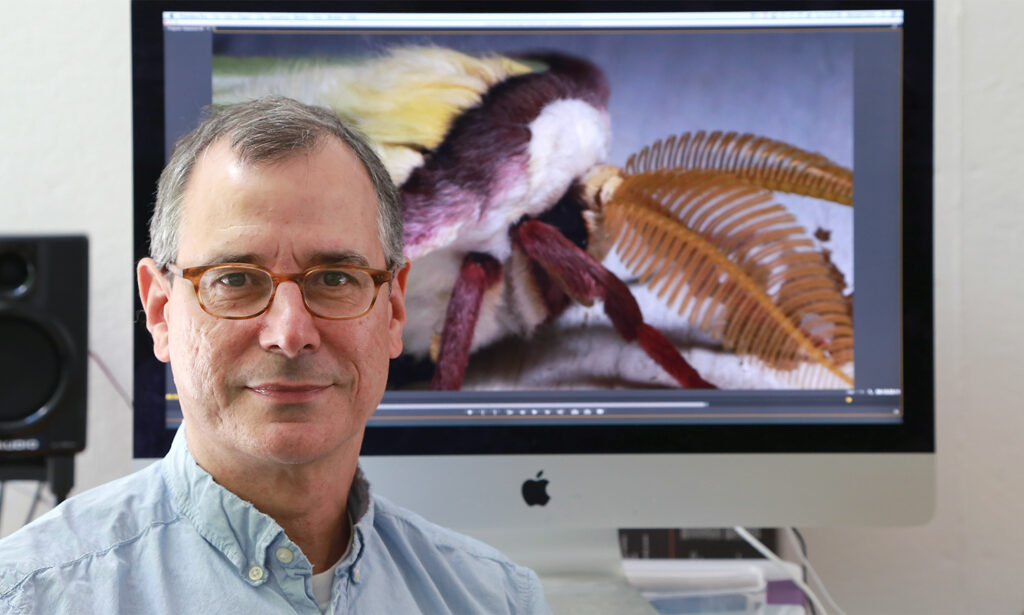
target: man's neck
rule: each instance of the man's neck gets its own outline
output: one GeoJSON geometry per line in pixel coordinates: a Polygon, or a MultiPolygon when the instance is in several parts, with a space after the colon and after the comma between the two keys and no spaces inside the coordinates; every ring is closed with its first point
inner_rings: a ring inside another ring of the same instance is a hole
{"type": "Polygon", "coordinates": [[[314,573],[322,572],[338,561],[346,551],[350,540],[350,527],[347,517],[347,500],[355,470],[354,466],[342,474],[340,469],[325,475],[308,476],[302,473],[290,473],[265,480],[259,485],[239,485],[237,489],[223,485],[230,490],[253,504],[255,508],[271,517],[282,527],[289,538],[296,543],[312,564],[314,573]]]}
{"type": "Polygon", "coordinates": [[[358,452],[354,454],[339,454],[307,464],[284,465],[276,464],[249,464],[239,468],[237,464],[218,463],[217,455],[209,455],[204,451],[191,450],[198,464],[212,476],[216,482],[276,521],[312,564],[314,573],[322,572],[334,564],[344,555],[351,537],[351,528],[347,518],[348,497],[357,468],[358,452]]]}

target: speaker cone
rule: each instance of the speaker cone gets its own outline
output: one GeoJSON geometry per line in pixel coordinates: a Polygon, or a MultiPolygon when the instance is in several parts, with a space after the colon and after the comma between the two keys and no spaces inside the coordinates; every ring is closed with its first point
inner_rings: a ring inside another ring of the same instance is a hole
{"type": "Polygon", "coordinates": [[[60,383],[61,371],[60,351],[48,331],[32,321],[0,314],[0,372],[3,376],[3,384],[0,388],[0,422],[9,423],[25,420],[45,407],[54,396],[60,383]]]}

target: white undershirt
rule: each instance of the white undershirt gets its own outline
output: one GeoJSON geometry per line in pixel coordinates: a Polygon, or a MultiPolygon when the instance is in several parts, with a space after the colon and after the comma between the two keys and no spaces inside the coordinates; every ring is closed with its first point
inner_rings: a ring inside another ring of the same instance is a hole
{"type": "Polygon", "coordinates": [[[354,528],[350,518],[349,519],[350,538],[345,553],[332,566],[320,573],[313,574],[311,579],[313,595],[321,611],[326,614],[329,610],[331,603],[332,591],[335,572],[340,564],[347,558],[352,547],[354,532],[354,528]]]}
{"type": "Polygon", "coordinates": [[[342,560],[340,558],[335,564],[323,572],[312,575],[312,590],[321,612],[327,613],[330,606],[334,576],[335,572],[342,560]]]}

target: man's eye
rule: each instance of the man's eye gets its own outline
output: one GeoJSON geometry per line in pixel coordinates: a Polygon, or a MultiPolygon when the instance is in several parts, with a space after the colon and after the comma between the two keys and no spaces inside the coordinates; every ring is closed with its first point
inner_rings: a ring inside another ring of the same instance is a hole
{"type": "Polygon", "coordinates": [[[335,287],[339,286],[343,286],[352,282],[352,277],[348,274],[342,271],[335,271],[323,271],[321,277],[321,283],[327,286],[335,287]]]}
{"type": "Polygon", "coordinates": [[[249,278],[248,274],[241,272],[232,272],[218,276],[217,283],[221,285],[236,288],[243,287],[249,282],[249,278]]]}

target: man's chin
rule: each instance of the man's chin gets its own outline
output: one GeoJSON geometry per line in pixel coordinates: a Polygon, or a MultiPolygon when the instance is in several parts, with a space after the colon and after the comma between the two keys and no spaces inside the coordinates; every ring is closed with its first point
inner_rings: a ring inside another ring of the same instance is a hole
{"type": "Polygon", "coordinates": [[[256,439],[259,450],[253,452],[269,461],[290,465],[309,463],[330,455],[338,450],[345,439],[332,437],[329,431],[315,424],[299,422],[283,422],[267,425],[256,439]]]}

